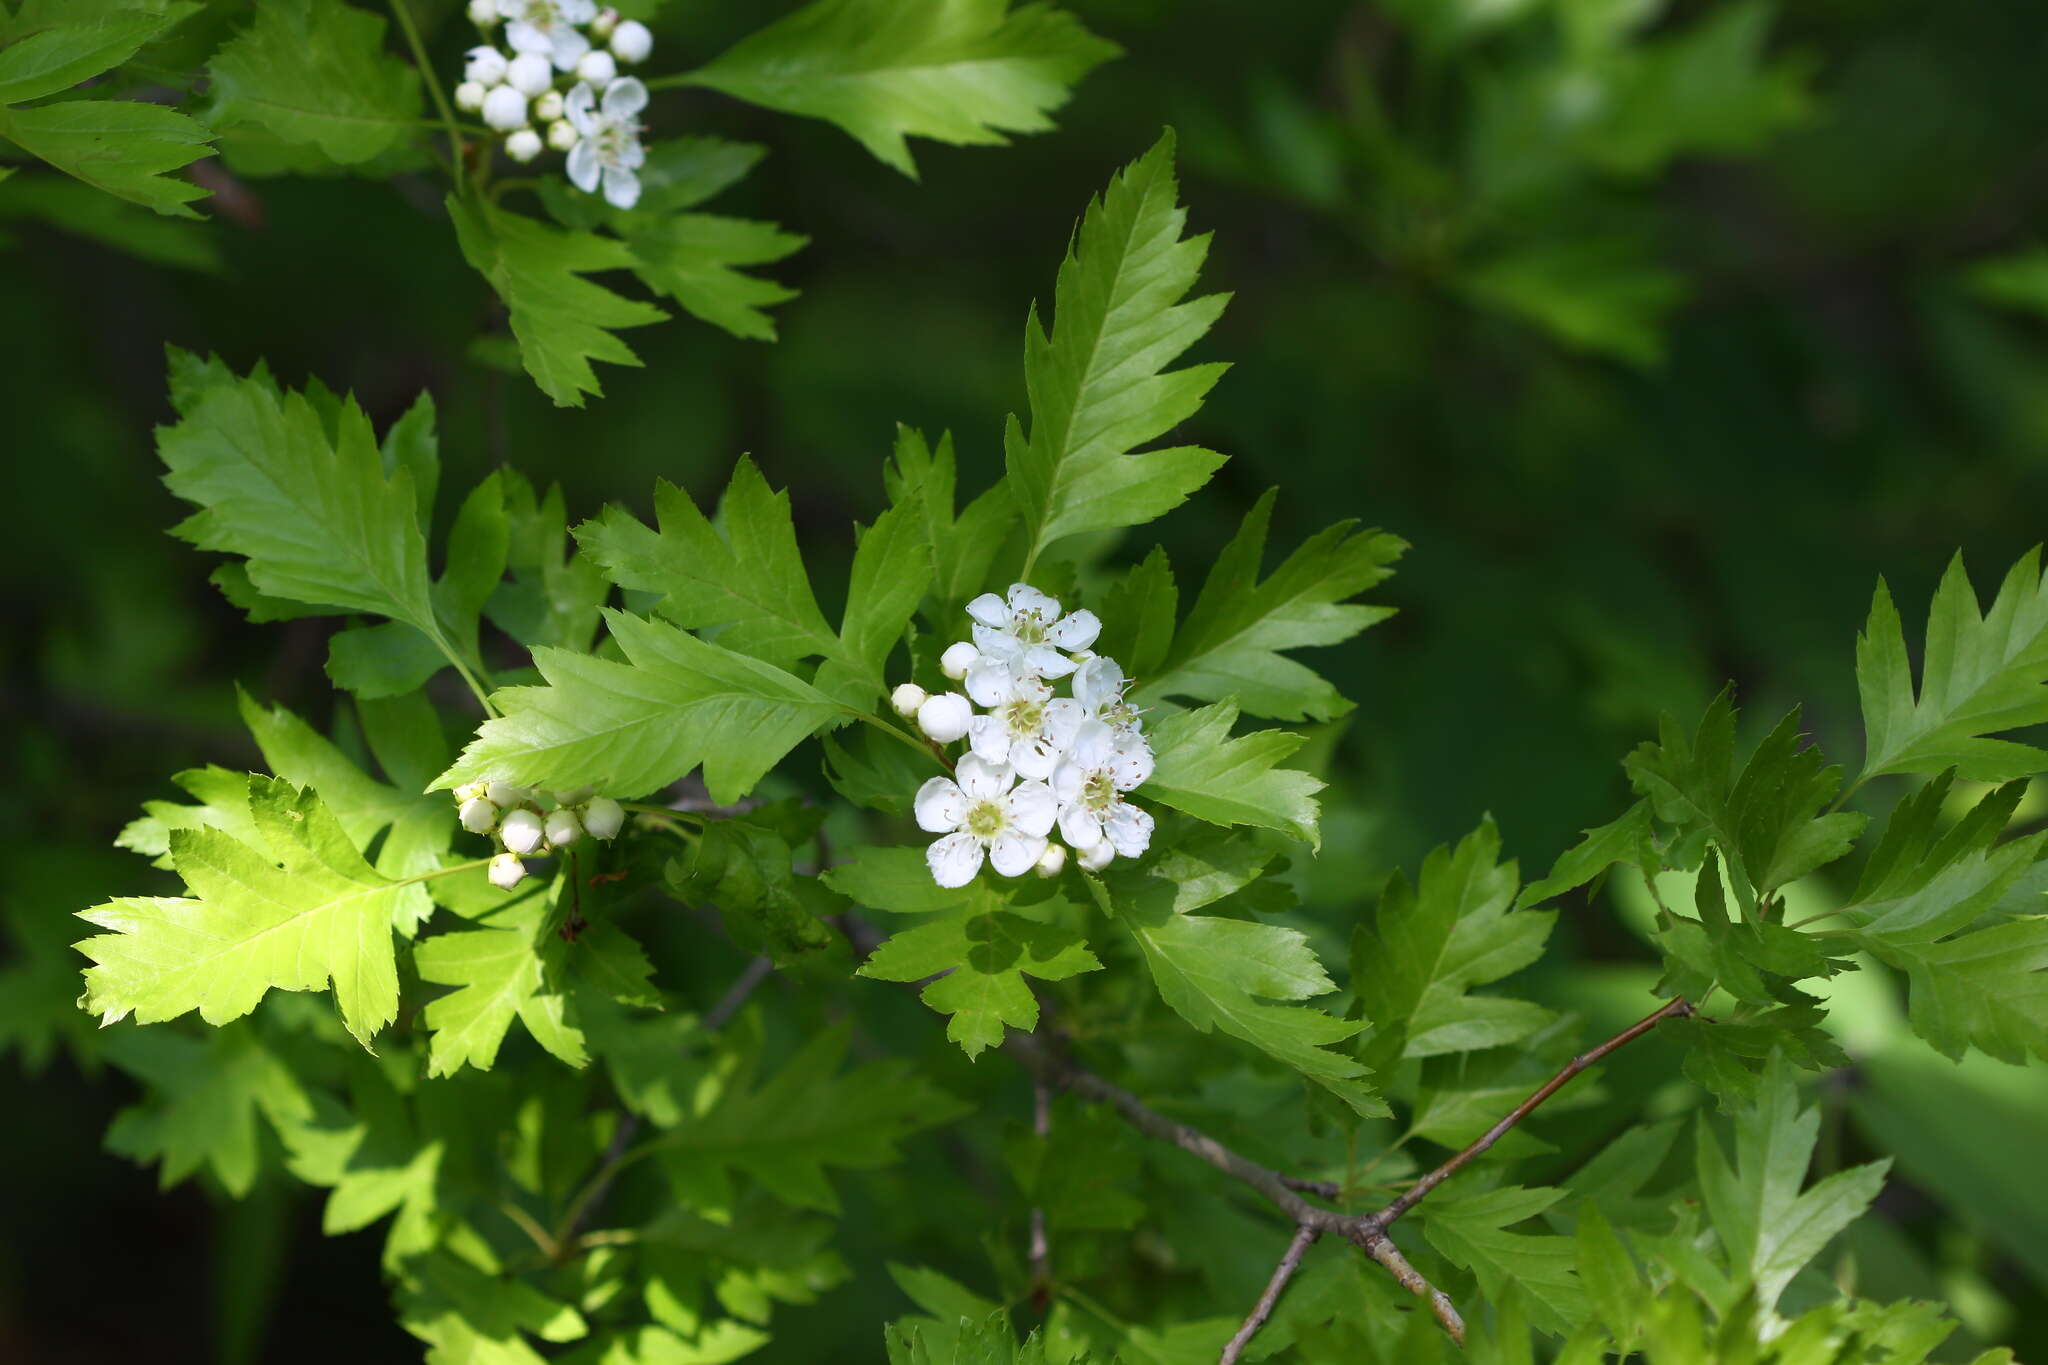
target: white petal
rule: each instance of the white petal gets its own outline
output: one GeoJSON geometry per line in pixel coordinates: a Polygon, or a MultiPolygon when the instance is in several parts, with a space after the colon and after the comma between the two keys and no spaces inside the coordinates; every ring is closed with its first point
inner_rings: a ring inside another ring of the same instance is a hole
{"type": "Polygon", "coordinates": [[[1063,750],[1070,747],[1089,718],[1085,706],[1070,698],[1059,698],[1047,703],[1043,711],[1042,728],[1046,736],[1058,747],[1063,750]]]}
{"type": "Polygon", "coordinates": [[[596,189],[602,171],[593,142],[586,138],[578,142],[567,155],[565,168],[569,178],[578,189],[588,193],[596,189]]]}
{"type": "Polygon", "coordinates": [[[525,13],[525,0],[497,0],[496,9],[499,16],[505,19],[513,19],[525,13]]]}
{"type": "Polygon", "coordinates": [[[996,706],[1009,699],[1013,693],[1015,682],[1012,672],[1004,663],[983,656],[966,671],[965,685],[968,696],[976,703],[983,706],[996,706]]]}
{"type": "Polygon", "coordinates": [[[1070,756],[1057,765],[1049,783],[1057,799],[1064,805],[1071,803],[1077,798],[1088,775],[1088,770],[1073,760],[1070,756]]]}
{"type": "Polygon", "coordinates": [[[1103,707],[1117,698],[1123,685],[1123,672],[1114,659],[1098,655],[1080,666],[1074,677],[1072,688],[1074,696],[1092,711],[1099,712],[1103,707]]]}
{"type": "Polygon", "coordinates": [[[1082,869],[1092,872],[1099,871],[1113,861],[1115,854],[1114,846],[1105,839],[1089,849],[1080,851],[1076,861],[1082,869]]]}
{"type": "Polygon", "coordinates": [[[573,70],[584,55],[590,51],[589,39],[582,33],[565,25],[557,25],[552,32],[549,53],[557,69],[563,71],[573,70]]]}
{"type": "Polygon", "coordinates": [[[973,754],[961,757],[954,777],[968,798],[975,800],[993,800],[1007,792],[1015,780],[1015,775],[1007,765],[990,763],[973,754]]]}
{"type": "Polygon", "coordinates": [[[966,797],[954,781],[942,776],[930,779],[921,786],[914,799],[913,808],[918,825],[927,832],[944,833],[958,829],[966,810],[966,797]]]}
{"type": "Polygon", "coordinates": [[[1008,625],[1011,617],[1011,612],[1001,598],[992,593],[985,593],[969,602],[965,609],[973,620],[990,627],[1000,629],[1008,625]]]}
{"type": "Polygon", "coordinates": [[[619,120],[625,120],[640,112],[647,105],[649,97],[648,89],[642,81],[632,76],[613,80],[606,88],[601,105],[602,112],[608,117],[619,120]]]}
{"type": "Polygon", "coordinates": [[[1121,738],[1115,750],[1110,764],[1113,784],[1121,791],[1130,791],[1151,778],[1155,768],[1155,758],[1149,745],[1140,736],[1128,735],[1121,738]]]}
{"type": "Polygon", "coordinates": [[[979,870],[984,858],[983,846],[974,836],[963,833],[954,833],[936,841],[927,849],[927,862],[936,883],[945,888],[960,888],[971,881],[979,870]]]}
{"type": "Polygon", "coordinates": [[[566,94],[564,105],[565,115],[581,134],[587,136],[597,131],[598,125],[594,113],[595,93],[590,85],[580,82],[566,94]]]}
{"type": "Polygon", "coordinates": [[[1036,837],[1042,837],[1050,831],[1055,821],[1058,804],[1050,788],[1042,781],[1026,781],[1018,784],[1008,795],[1008,811],[1012,825],[1023,833],[1036,837]]]}
{"type": "Polygon", "coordinates": [[[1077,664],[1058,650],[1046,645],[1032,646],[1026,651],[1024,659],[1025,671],[1032,675],[1045,678],[1061,678],[1075,670],[1077,664]]]}
{"type": "Polygon", "coordinates": [[[637,137],[624,143],[619,149],[619,164],[631,170],[636,171],[645,164],[646,158],[645,148],[637,137]]]}
{"type": "Polygon", "coordinates": [[[979,659],[978,647],[966,641],[960,641],[949,646],[941,655],[940,670],[946,677],[957,681],[964,678],[967,670],[979,659]]]}
{"type": "Polygon", "coordinates": [[[552,51],[552,45],[548,36],[532,24],[523,20],[515,20],[507,25],[505,37],[509,45],[517,52],[547,55],[552,51]]]}
{"type": "Polygon", "coordinates": [[[1018,833],[1006,832],[995,839],[989,851],[989,860],[998,873],[1006,877],[1019,877],[1034,868],[1047,846],[1047,840],[1042,836],[1029,836],[1018,833]]]}
{"type": "Polygon", "coordinates": [[[1078,729],[1068,747],[1070,756],[1075,764],[1090,772],[1108,766],[1113,760],[1117,735],[1114,729],[1101,720],[1090,717],[1078,729]]]}
{"type": "Polygon", "coordinates": [[[1042,782],[1051,777],[1062,756],[1062,750],[1041,734],[1012,744],[1008,757],[1020,777],[1042,782]]]}
{"type": "Polygon", "coordinates": [[[605,200],[617,209],[630,209],[636,204],[640,194],[640,185],[638,177],[632,170],[615,165],[606,167],[603,174],[605,200]]]}
{"type": "Polygon", "coordinates": [[[1077,805],[1070,805],[1061,811],[1058,823],[1061,836],[1065,842],[1077,851],[1086,851],[1101,842],[1103,838],[1101,821],[1085,808],[1077,805]]]}
{"type": "Polygon", "coordinates": [[[971,626],[971,633],[975,646],[985,655],[993,659],[1007,662],[1018,658],[1025,648],[1007,628],[996,628],[975,621],[971,626]]]}
{"type": "Polygon", "coordinates": [[[1056,599],[1027,584],[1020,583],[1012,585],[1007,596],[1008,605],[1013,612],[1035,612],[1042,621],[1050,623],[1060,616],[1060,604],[1056,599]]]}
{"type": "Polygon", "coordinates": [[[1051,643],[1065,650],[1076,651],[1088,649],[1094,644],[1101,631],[1101,622],[1093,612],[1084,609],[1074,612],[1057,622],[1047,634],[1051,643]]]}
{"type": "Polygon", "coordinates": [[[1010,734],[995,715],[977,715],[970,720],[967,732],[968,742],[973,752],[969,756],[991,765],[1004,765],[1010,761],[1013,747],[1010,734]]]}
{"type": "Polygon", "coordinates": [[[595,19],[598,11],[596,0],[556,0],[556,9],[565,21],[575,24],[586,24],[595,19]]]}
{"type": "Polygon", "coordinates": [[[1154,818],[1147,812],[1129,803],[1120,803],[1110,814],[1105,831],[1110,842],[1122,857],[1135,857],[1146,851],[1154,829],[1154,818]]]}

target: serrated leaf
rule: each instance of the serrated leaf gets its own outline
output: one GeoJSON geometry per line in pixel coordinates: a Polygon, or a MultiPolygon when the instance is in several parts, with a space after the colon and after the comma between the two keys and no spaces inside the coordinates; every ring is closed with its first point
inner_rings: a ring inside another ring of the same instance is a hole
{"type": "Polygon", "coordinates": [[[420,119],[420,77],[411,65],[385,49],[383,16],[334,0],[268,0],[255,9],[252,23],[218,51],[208,64],[216,102],[213,120],[218,125],[252,121],[287,144],[314,146],[334,164],[352,165],[368,161],[413,136],[420,119]]]}
{"type": "Polygon", "coordinates": [[[265,1047],[253,1028],[238,1024],[197,1039],[168,1030],[126,1029],[110,1038],[104,1050],[107,1059],[147,1087],[144,1100],[117,1113],[107,1133],[108,1149],[137,1160],[159,1162],[159,1187],[170,1188],[205,1165],[232,1195],[244,1196],[254,1184],[260,1161],[259,1115],[282,1129],[311,1115],[311,1103],[289,1066],[265,1047]]]}
{"type": "Polygon", "coordinates": [[[1006,485],[999,482],[955,512],[957,477],[956,461],[951,433],[944,433],[935,447],[928,445],[922,433],[899,424],[892,461],[884,467],[884,483],[894,506],[917,505],[921,510],[932,559],[931,588],[940,609],[933,619],[946,617],[983,589],[995,558],[1016,523],[1016,511],[1006,485]]]}
{"type": "Polygon", "coordinates": [[[534,650],[535,661],[548,685],[502,689],[494,697],[503,714],[486,721],[453,767],[435,781],[436,790],[489,777],[558,790],[593,784],[620,798],[638,797],[679,779],[701,764],[712,799],[726,805],[739,799],[798,742],[845,711],[841,705],[788,672],[690,635],[674,626],[608,610],[605,617],[628,663],[547,648],[534,650]]]}
{"type": "Polygon", "coordinates": [[[1167,717],[1149,732],[1158,759],[1154,775],[1140,790],[1143,796],[1214,824],[1255,826],[1277,830],[1320,847],[1319,806],[1313,795],[1326,785],[1309,774],[1276,766],[1303,744],[1303,736],[1280,730],[1259,730],[1233,738],[1229,735],[1238,717],[1237,706],[1227,701],[1167,717]]]}
{"type": "Polygon", "coordinates": [[[1511,1285],[1519,1285],[1533,1321],[1545,1330],[1563,1335],[1585,1320],[1589,1309],[1575,1270],[1576,1246],[1572,1239],[1548,1234],[1513,1233],[1505,1230],[1543,1211],[1565,1194],[1562,1189],[1506,1187],[1428,1205],[1422,1233],[1432,1246],[1476,1275],[1487,1299],[1497,1299],[1511,1285]]]}
{"type": "Polygon", "coordinates": [[[1192,416],[1226,367],[1216,363],[1164,370],[1210,329],[1228,299],[1219,294],[1182,302],[1206,256],[1208,236],[1182,240],[1187,214],[1178,205],[1170,132],[1147,155],[1118,174],[1089,208],[1058,273],[1052,332],[1047,334],[1034,307],[1026,329],[1026,380],[1032,426],[1028,439],[1014,414],[1004,430],[1008,482],[1027,529],[1026,573],[1044,548],[1069,534],[1142,524],[1177,506],[1214,474],[1224,457],[1195,446],[1136,452],[1192,416]]]}
{"type": "Polygon", "coordinates": [[[560,485],[551,486],[544,497],[537,497],[533,485],[513,470],[500,470],[507,535],[506,565],[511,579],[494,585],[484,610],[491,621],[526,646],[554,646],[587,653],[611,588],[596,563],[587,555],[571,553],[565,502],[560,485]]]}
{"type": "Polygon", "coordinates": [[[424,939],[414,948],[414,963],[423,982],[457,988],[427,1003],[422,1018],[432,1033],[428,1061],[429,1076],[450,1075],[465,1065],[488,1071],[515,1016],[544,1048],[567,1065],[581,1067],[589,1061],[583,1034],[568,1017],[568,996],[563,978],[568,945],[555,932],[554,891],[537,888],[515,904],[486,918],[484,927],[442,933],[424,939]]]}
{"type": "Polygon", "coordinates": [[[822,918],[844,908],[812,878],[796,876],[792,870],[792,844],[779,832],[749,820],[729,819],[707,823],[686,855],[668,863],[668,879],[676,894],[688,903],[716,907],[736,945],[786,965],[834,947],[840,939],[822,918]]]}
{"type": "Polygon", "coordinates": [[[1654,846],[1650,804],[1641,800],[1609,824],[1583,832],[1583,840],[1558,858],[1549,876],[1524,888],[1516,902],[1516,909],[1523,909],[1552,900],[1599,878],[1613,866],[1624,864],[1642,870],[1645,876],[1654,876],[1662,864],[1654,846]]]}
{"type": "Polygon", "coordinates": [[[625,244],[587,232],[560,229],[480,202],[450,196],[446,202],[463,256],[487,280],[507,308],[524,369],[558,406],[582,407],[585,394],[602,394],[590,361],[638,366],[638,359],[613,331],[662,321],[666,315],[651,304],[627,298],[582,277],[591,272],[631,268],[636,260],[625,244]]]}
{"type": "Polygon", "coordinates": [[[1095,602],[1103,631],[1096,649],[1122,662],[1128,677],[1141,680],[1141,689],[1163,669],[1173,644],[1179,594],[1165,550],[1155,546],[1143,561],[1133,566],[1095,602]]]}
{"type": "Polygon", "coordinates": [[[152,12],[139,8],[86,17],[84,21],[47,28],[0,48],[0,105],[19,104],[66,90],[129,60],[150,40],[190,12],[181,8],[173,12],[152,12]]]}
{"type": "Polygon", "coordinates": [[[122,898],[80,913],[80,917],[110,932],[75,945],[96,964],[86,970],[86,1008],[110,1024],[132,1013],[139,1023],[159,1022],[196,1009],[207,1023],[219,1024],[246,1014],[272,989],[303,991],[333,989],[347,1029],[363,1044],[397,1013],[398,986],[391,928],[401,888],[369,867],[318,796],[281,780],[251,776],[248,802],[263,845],[260,849],[210,828],[174,829],[168,838],[172,864],[187,884],[188,898],[122,898]]]}
{"type": "Polygon", "coordinates": [[[436,1365],[538,1365],[544,1359],[524,1339],[529,1334],[553,1342],[573,1341],[587,1334],[587,1325],[574,1307],[546,1296],[521,1279],[492,1276],[448,1252],[437,1252],[405,1262],[396,1297],[400,1326],[433,1348],[426,1359],[436,1365]]]}
{"type": "Polygon", "coordinates": [[[2037,551],[2030,551],[2009,571],[1988,613],[1982,615],[1959,554],[1950,564],[1932,601],[1917,697],[1899,616],[1886,585],[1880,579],[1867,624],[1857,641],[1857,676],[1866,736],[1866,758],[1860,782],[1884,773],[1932,773],[1953,766],[1968,780],[2000,781],[2048,769],[2048,754],[2038,748],[1989,736],[2048,721],[2048,590],[2037,551]]]}
{"type": "Polygon", "coordinates": [[[2048,1059],[2048,917],[2029,917],[1958,935],[1936,944],[1868,944],[1877,956],[1908,973],[1910,984],[1910,1021],[1915,1031],[1945,1056],[1957,1061],[1973,1046],[2004,1062],[2021,1066],[2030,1054],[2048,1059]]]}
{"type": "Polygon", "coordinates": [[[914,178],[916,172],[904,139],[917,135],[957,145],[1002,144],[1005,132],[1038,132],[1052,127],[1047,113],[1064,103],[1072,86],[1097,65],[1120,52],[1050,5],[1032,4],[1008,14],[1008,0],[950,0],[943,4],[906,5],[890,0],[821,0],[756,32],[685,79],[771,109],[829,120],[859,140],[877,158],[914,178]]]}
{"type": "Polygon", "coordinates": [[[97,189],[164,214],[197,218],[189,203],[210,193],[195,183],[168,174],[208,154],[210,136],[205,126],[171,109],[143,102],[99,99],[80,99],[28,107],[0,107],[0,135],[26,152],[97,189]]]}
{"type": "Polygon", "coordinates": [[[796,291],[773,280],[746,273],[745,268],[779,262],[806,246],[809,239],[771,223],[707,214],[685,213],[622,226],[620,231],[635,257],[634,272],[648,288],[673,300],[687,312],[742,339],[772,341],[776,338],[775,323],[764,310],[796,297],[796,291]]]}
{"type": "Polygon", "coordinates": [[[883,512],[871,527],[859,531],[840,634],[844,653],[856,680],[875,698],[886,691],[888,658],[903,637],[931,581],[933,566],[927,519],[919,497],[914,494],[883,512]]]}
{"type": "Polygon", "coordinates": [[[1259,577],[1275,492],[1270,490],[1248,512],[1238,533],[1218,556],[1189,615],[1173,638],[1172,651],[1159,671],[1140,686],[1141,697],[1181,697],[1204,701],[1234,699],[1244,713],[1288,721],[1334,719],[1352,706],[1328,681],[1282,652],[1339,643],[1392,614],[1392,608],[1363,606],[1347,601],[1387,578],[1406,543],[1378,531],[1356,532],[1354,522],[1340,522],[1306,541],[1263,581],[1259,577]]]}

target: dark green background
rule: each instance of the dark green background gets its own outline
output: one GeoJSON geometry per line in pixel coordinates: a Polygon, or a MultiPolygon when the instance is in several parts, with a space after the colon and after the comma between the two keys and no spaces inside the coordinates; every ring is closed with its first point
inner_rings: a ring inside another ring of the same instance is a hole
{"type": "MultiPolygon", "coordinates": [[[[261,221],[214,223],[226,265],[217,275],[161,269],[25,222],[0,254],[0,421],[6,453],[0,890],[19,938],[61,953],[67,912],[140,884],[141,866],[107,841],[181,767],[255,761],[234,717],[232,684],[324,717],[324,621],[251,628],[206,585],[206,562],[163,533],[182,513],[159,484],[149,431],[165,417],[165,342],[353,390],[381,423],[426,387],[440,402],[446,489],[464,487],[500,460],[566,487],[573,519],[614,498],[644,512],[657,475],[710,498],[742,451],[791,488],[806,550],[828,582],[880,498],[879,464],[897,421],[955,433],[970,490],[999,473],[1001,414],[1022,406],[1021,331],[1089,194],[1175,124],[1193,226],[1217,234],[1204,283],[1237,296],[1196,357],[1234,364],[1185,437],[1231,455],[1213,488],[1155,528],[1189,582],[1261,489],[1282,487],[1273,542],[1283,547],[1340,516],[1389,527],[1414,547],[1381,597],[1401,615],[1318,662],[1360,706],[1334,740],[1328,844],[1311,883],[1332,924],[1366,901],[1379,876],[1493,813],[1512,852],[1536,869],[1625,800],[1618,760],[1666,708],[1691,714],[1731,678],[1757,724],[1804,700],[1809,728],[1843,762],[1857,758],[1852,643],[1876,576],[1887,575],[1913,624],[1948,556],[1963,547],[1981,588],[2041,536],[2048,479],[2048,332],[1969,289],[1969,265],[2034,243],[2048,209],[2048,14],[2031,4],[1811,0],[1779,19],[1771,46],[1810,62],[1811,112],[1755,155],[1693,159],[1625,185],[1588,178],[1515,207],[1515,229],[1569,235],[1590,205],[1625,222],[1690,288],[1648,366],[1589,355],[1460,298],[1441,259],[1386,248],[1405,217],[1437,211],[1436,192],[1391,184],[1335,143],[1260,140],[1283,108],[1342,115],[1346,72],[1365,73],[1407,143],[1451,176],[1474,89],[1526,53],[1509,43],[1426,61],[1401,23],[1370,5],[1071,0],[1089,25],[1129,50],[1085,82],[1053,132],[1001,150],[918,146],[919,184],[870,161],[841,134],[689,93],[662,97],[652,124],[765,142],[773,155],[714,209],[776,220],[814,240],[776,273],[804,292],[778,311],[779,344],[742,343],[688,319],[627,334],[646,368],[602,370],[606,398],[573,412],[468,357],[495,314],[484,284],[462,264],[429,182],[252,181],[261,221]]],[[[293,1360],[407,1358],[375,1281],[375,1232],[327,1242],[306,1191],[268,1188],[239,1208],[187,1186],[170,1195],[97,1144],[127,1082],[83,1073],[60,1050],[40,1066],[0,1065],[0,1360],[283,1359],[253,1328],[274,1282],[293,1360]]],[[[2019,1128],[2048,1111],[2037,1072],[1993,1098],[1938,1067],[1873,1088],[1854,1072],[1829,1088],[1840,1143],[1915,1150],[1884,1200],[1895,1292],[1975,1296],[2018,1345],[2048,1350],[2048,1212],[2018,1201],[1937,1120],[1970,1111],[2025,1163],[2019,1128]]],[[[1609,965],[1649,958],[1599,905],[1569,912],[1537,987],[1550,1003],[1578,1003],[1609,965]]],[[[679,6],[659,27],[662,59],[693,61],[760,22],[749,6],[679,6]]],[[[862,1332],[900,1306],[840,1290],[813,1330],[862,1332]]],[[[1713,9],[1680,5],[1678,28],[1713,9]]]]}

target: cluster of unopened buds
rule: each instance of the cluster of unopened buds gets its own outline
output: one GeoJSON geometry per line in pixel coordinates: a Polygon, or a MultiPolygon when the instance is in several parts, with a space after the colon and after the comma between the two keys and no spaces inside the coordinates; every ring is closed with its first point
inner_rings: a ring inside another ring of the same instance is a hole
{"type": "Polygon", "coordinates": [[[640,194],[638,172],[645,160],[637,117],[649,98],[641,80],[619,74],[619,68],[644,62],[652,48],[649,28],[591,0],[470,0],[468,15],[489,38],[503,22],[503,48],[495,40],[470,49],[454,102],[502,136],[506,153],[514,162],[531,163],[548,147],[567,154],[566,169],[571,182],[584,192],[595,192],[601,183],[606,200],[618,208],[632,208],[640,194]]]}
{"type": "Polygon", "coordinates": [[[1090,651],[1102,627],[1091,611],[1062,614],[1059,601],[1026,584],[1015,584],[1005,597],[987,593],[966,605],[974,638],[951,645],[941,657],[941,671],[965,689],[932,694],[909,682],[893,690],[890,704],[938,746],[967,742],[952,777],[932,777],[917,792],[912,809],[921,829],[941,836],[927,850],[934,881],[948,889],[972,882],[985,860],[1002,876],[1058,875],[1071,849],[1083,869],[1098,871],[1118,856],[1137,857],[1149,847],[1154,817],[1125,798],[1153,774],[1154,758],[1136,709],[1126,699],[1127,681],[1115,660],[1090,651]],[[1067,679],[1071,696],[1055,696],[1054,682],[1067,679]]]}
{"type": "Polygon", "coordinates": [[[460,824],[472,834],[492,834],[500,850],[490,861],[487,875],[494,885],[509,891],[526,875],[522,856],[545,856],[574,844],[586,834],[600,840],[611,840],[623,827],[625,811],[617,801],[595,794],[591,788],[543,794],[533,789],[499,781],[469,783],[454,790],[460,824]]]}

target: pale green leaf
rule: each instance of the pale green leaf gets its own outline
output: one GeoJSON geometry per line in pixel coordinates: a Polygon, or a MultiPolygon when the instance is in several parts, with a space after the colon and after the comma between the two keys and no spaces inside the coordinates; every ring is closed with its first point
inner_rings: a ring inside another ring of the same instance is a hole
{"type": "Polygon", "coordinates": [[[81,99],[29,107],[0,108],[0,135],[36,157],[98,189],[165,214],[198,217],[188,204],[210,192],[196,184],[168,174],[208,154],[209,133],[203,125],[161,105],[133,101],[81,99]]]}
{"type": "Polygon", "coordinates": [[[568,1000],[563,974],[567,943],[555,932],[554,893],[537,889],[514,904],[485,918],[482,927],[438,934],[420,941],[413,956],[422,981],[457,988],[426,1004],[424,1024],[433,1031],[428,1060],[429,1076],[449,1075],[466,1065],[489,1070],[513,1019],[518,1018],[537,1041],[562,1062],[579,1068],[589,1062],[582,1032],[567,1018],[568,1000]]]}
{"type": "Polygon", "coordinates": [[[197,1039],[168,1030],[128,1028],[109,1038],[104,1050],[108,1060],[146,1086],[144,1100],[117,1113],[106,1135],[108,1149],[141,1161],[158,1161],[160,1187],[170,1188],[205,1165],[237,1198],[249,1192],[260,1166],[259,1114],[282,1129],[311,1115],[310,1100],[289,1067],[262,1044],[253,1027],[242,1023],[197,1039]]]}
{"type": "Polygon", "coordinates": [[[1158,759],[1154,775],[1139,791],[1142,796],[1218,825],[1248,825],[1274,829],[1319,846],[1319,807],[1313,796],[1326,785],[1308,774],[1275,766],[1301,746],[1303,736],[1280,730],[1259,730],[1233,739],[1230,735],[1238,714],[1236,705],[1228,701],[1171,716],[1152,728],[1150,738],[1158,759]]]}

